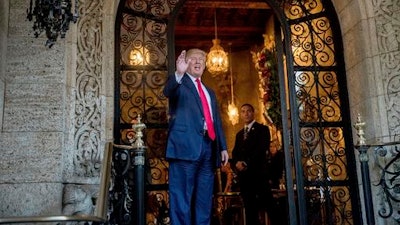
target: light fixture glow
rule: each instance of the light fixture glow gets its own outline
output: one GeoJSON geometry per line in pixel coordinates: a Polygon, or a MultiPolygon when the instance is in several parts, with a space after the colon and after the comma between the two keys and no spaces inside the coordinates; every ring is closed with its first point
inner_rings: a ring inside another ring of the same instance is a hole
{"type": "Polygon", "coordinates": [[[132,65],[136,66],[139,65],[146,65],[149,63],[150,57],[149,52],[146,48],[143,48],[139,49],[132,49],[129,53],[129,64],[132,65]]]}
{"type": "Polygon", "coordinates": [[[206,64],[207,70],[213,75],[219,75],[227,72],[228,70],[228,58],[227,54],[224,50],[220,45],[220,40],[218,39],[217,32],[217,31],[216,10],[214,13],[215,34],[215,39],[212,40],[213,45],[210,49],[210,51],[207,55],[207,59],[206,64]]]}
{"type": "Polygon", "coordinates": [[[232,125],[236,125],[239,121],[239,114],[237,106],[235,105],[234,98],[233,78],[232,63],[232,56],[231,47],[232,43],[229,43],[230,49],[229,58],[230,64],[230,78],[231,96],[231,100],[228,104],[228,112],[227,110],[228,117],[232,124],[232,125]]]}
{"type": "Polygon", "coordinates": [[[227,112],[230,122],[231,120],[232,125],[236,125],[239,121],[239,116],[238,109],[234,103],[232,102],[228,104],[228,112],[227,112]]]}

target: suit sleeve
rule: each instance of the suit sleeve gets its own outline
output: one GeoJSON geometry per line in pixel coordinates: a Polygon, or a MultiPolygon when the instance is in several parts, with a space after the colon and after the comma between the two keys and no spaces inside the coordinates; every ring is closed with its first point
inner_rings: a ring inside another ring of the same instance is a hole
{"type": "Polygon", "coordinates": [[[222,122],[219,111],[218,106],[216,103],[215,106],[216,107],[214,111],[216,112],[215,114],[216,120],[215,118],[216,123],[215,126],[217,131],[218,145],[218,151],[220,152],[224,150],[227,150],[227,147],[225,135],[223,131],[222,124],[222,122]]]}
{"type": "Polygon", "coordinates": [[[239,147],[240,143],[239,142],[240,130],[236,135],[234,147],[232,151],[232,153],[231,166],[234,171],[236,170],[235,166],[237,162],[237,161],[241,161],[239,157],[239,147]]]}
{"type": "Polygon", "coordinates": [[[175,74],[168,76],[166,84],[164,88],[163,93],[165,96],[169,98],[175,96],[177,91],[180,84],[180,83],[177,82],[175,74]]]}

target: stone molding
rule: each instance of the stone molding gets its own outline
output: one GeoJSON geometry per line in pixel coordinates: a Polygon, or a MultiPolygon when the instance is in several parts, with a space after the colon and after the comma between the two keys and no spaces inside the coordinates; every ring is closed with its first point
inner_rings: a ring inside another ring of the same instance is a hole
{"type": "Polygon", "coordinates": [[[387,113],[388,129],[389,129],[388,134],[392,139],[396,139],[395,136],[400,134],[400,99],[399,94],[400,88],[399,84],[400,80],[400,36],[398,35],[400,32],[400,19],[399,21],[400,6],[397,0],[385,0],[383,1],[372,1],[374,12],[378,50],[380,63],[379,63],[384,90],[385,104],[387,113]]]}
{"type": "Polygon", "coordinates": [[[99,177],[103,146],[105,125],[103,121],[105,116],[103,112],[104,103],[102,95],[104,93],[102,81],[103,71],[102,67],[103,63],[102,45],[103,39],[102,33],[103,13],[103,1],[95,1],[79,0],[79,19],[77,25],[77,64],[75,82],[75,105],[74,109],[75,114],[74,121],[74,157],[73,161],[74,165],[74,176],[81,177],[99,177]]]}

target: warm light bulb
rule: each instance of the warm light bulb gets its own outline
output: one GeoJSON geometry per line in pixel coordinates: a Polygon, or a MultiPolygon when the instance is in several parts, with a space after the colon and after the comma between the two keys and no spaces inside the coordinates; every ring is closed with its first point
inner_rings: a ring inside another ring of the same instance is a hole
{"type": "Polygon", "coordinates": [[[228,65],[229,67],[228,60],[228,55],[219,44],[221,40],[217,39],[214,39],[213,42],[214,45],[211,48],[207,56],[206,66],[208,71],[213,75],[217,75],[225,73],[228,71],[228,65]]]}
{"type": "Polygon", "coordinates": [[[129,54],[129,64],[132,65],[136,66],[139,65],[144,65],[148,64],[150,59],[149,52],[146,48],[141,48],[143,49],[132,49],[129,54]]]}
{"type": "Polygon", "coordinates": [[[239,121],[239,116],[238,109],[234,103],[229,103],[228,106],[228,112],[227,112],[230,122],[231,120],[232,125],[236,125],[239,121]]]}

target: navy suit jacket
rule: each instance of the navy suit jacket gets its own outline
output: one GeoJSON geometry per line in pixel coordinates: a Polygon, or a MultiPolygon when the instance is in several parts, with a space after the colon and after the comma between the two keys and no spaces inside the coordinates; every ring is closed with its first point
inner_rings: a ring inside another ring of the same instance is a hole
{"type": "MultiPolygon", "coordinates": [[[[166,84],[164,88],[164,95],[169,98],[169,129],[166,155],[167,159],[197,160],[200,156],[204,135],[204,128],[205,118],[203,114],[203,110],[199,94],[194,84],[188,74],[185,73],[180,83],[177,82],[174,74],[169,76],[166,84]]],[[[212,113],[216,137],[216,138],[213,142],[213,153],[216,160],[216,166],[219,167],[221,163],[221,156],[220,152],[227,149],[226,144],[225,136],[222,129],[222,124],[219,112],[218,111],[218,106],[215,94],[211,89],[206,87],[211,99],[212,113]]]]}

